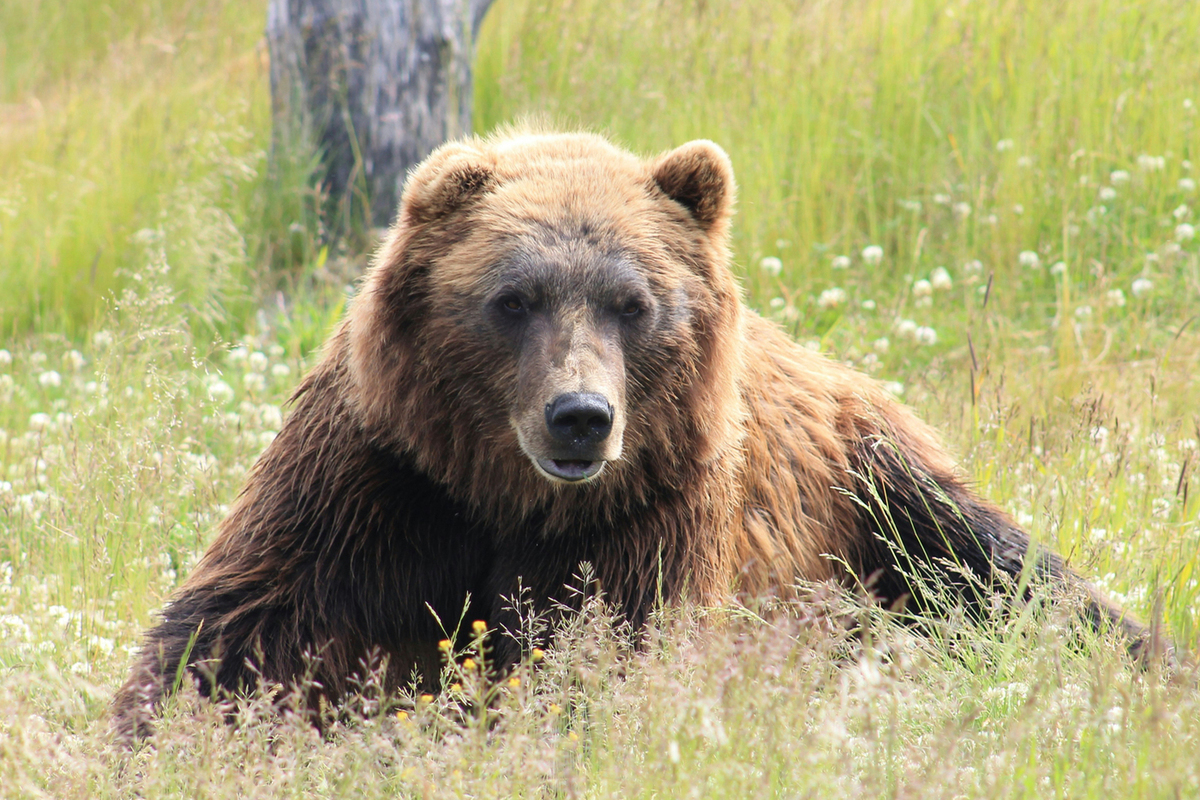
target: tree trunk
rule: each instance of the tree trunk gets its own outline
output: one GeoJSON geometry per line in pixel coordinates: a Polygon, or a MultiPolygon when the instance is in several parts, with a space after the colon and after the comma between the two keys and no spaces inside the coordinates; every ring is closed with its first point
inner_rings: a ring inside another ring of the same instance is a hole
{"type": "Polygon", "coordinates": [[[324,186],[329,198],[347,217],[346,222],[383,226],[390,223],[407,171],[445,140],[471,132],[472,83],[471,65],[476,33],[492,0],[269,0],[267,31],[276,148],[303,141],[318,148],[324,170],[324,186]]]}

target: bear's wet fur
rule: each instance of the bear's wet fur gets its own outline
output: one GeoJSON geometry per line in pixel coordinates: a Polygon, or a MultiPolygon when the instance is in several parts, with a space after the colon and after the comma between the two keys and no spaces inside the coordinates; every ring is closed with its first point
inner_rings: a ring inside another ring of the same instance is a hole
{"type": "MultiPolygon", "coordinates": [[[[717,604],[766,595],[789,596],[797,580],[866,584],[885,603],[919,592],[906,575],[933,571],[971,602],[980,600],[968,574],[985,586],[998,575],[1019,576],[1029,557],[1038,576],[1083,594],[1085,613],[1097,627],[1119,629],[1135,656],[1150,648],[1150,634],[1064,567],[1059,556],[1036,548],[1006,514],[972,493],[931,431],[870,378],[795,344],[779,328],[746,308],[729,264],[728,240],[736,185],[728,158],[716,144],[699,140],[645,161],[594,135],[519,132],[443,145],[409,176],[395,223],[349,312],[300,386],[283,428],[252,469],[245,486],[199,565],[169,602],[114,703],[114,729],[129,742],[148,734],[155,709],[183,665],[205,691],[246,691],[263,682],[293,686],[307,676],[306,708],[342,699],[370,661],[384,655],[392,688],[416,670],[433,686],[439,671],[440,620],[457,620],[469,595],[468,619],[486,620],[492,630],[518,628],[510,600],[522,592],[539,613],[577,601],[567,586],[584,561],[591,565],[598,589],[633,626],[641,625],[657,601],[717,604]]],[[[492,661],[501,669],[521,657],[514,639],[491,635],[492,661]]]]}

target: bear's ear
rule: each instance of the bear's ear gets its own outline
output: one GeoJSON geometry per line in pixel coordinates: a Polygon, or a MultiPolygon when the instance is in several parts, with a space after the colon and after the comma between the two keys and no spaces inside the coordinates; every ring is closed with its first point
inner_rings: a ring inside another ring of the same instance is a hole
{"type": "Polygon", "coordinates": [[[405,221],[420,224],[439,219],[460,208],[470,199],[486,191],[494,180],[494,170],[488,156],[467,144],[451,143],[440,147],[412,172],[406,182],[400,205],[400,218],[405,221]]]}
{"type": "Polygon", "coordinates": [[[668,197],[684,206],[701,226],[709,232],[729,219],[736,190],[732,167],[729,158],[722,148],[709,140],[695,140],[662,155],[652,163],[652,173],[655,183],[668,197]]]}

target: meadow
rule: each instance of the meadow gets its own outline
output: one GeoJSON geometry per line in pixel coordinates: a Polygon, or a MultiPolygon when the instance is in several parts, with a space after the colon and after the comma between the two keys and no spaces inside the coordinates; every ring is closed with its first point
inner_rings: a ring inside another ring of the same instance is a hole
{"type": "MultiPolygon", "coordinates": [[[[288,396],[347,303],[370,252],[348,246],[319,211],[323,202],[313,152],[272,152],[264,3],[119,1],[0,4],[0,797],[1072,797],[1200,797],[1200,691],[1194,670],[1135,669],[1115,642],[1078,628],[1068,600],[975,619],[952,613],[917,632],[849,595],[817,586],[817,600],[766,620],[746,609],[662,609],[638,648],[598,603],[494,691],[476,668],[452,667],[443,696],[388,698],[364,684],[360,715],[337,723],[327,736],[268,712],[266,698],[244,703],[233,726],[192,691],[167,704],[155,743],[128,756],[109,747],[106,708],[155,612],[196,562],[254,459],[283,423],[288,396]],[[463,716],[461,699],[496,691],[491,717],[463,716]]],[[[1195,653],[1200,647],[1200,56],[1200,4],[1149,0],[870,0],[719,3],[700,0],[497,0],[477,44],[475,122],[480,133],[525,117],[604,132],[636,151],[653,154],[693,138],[713,138],[731,154],[740,187],[733,250],[748,302],[808,345],[875,375],[940,430],[978,488],[1112,597],[1195,653]]]]}

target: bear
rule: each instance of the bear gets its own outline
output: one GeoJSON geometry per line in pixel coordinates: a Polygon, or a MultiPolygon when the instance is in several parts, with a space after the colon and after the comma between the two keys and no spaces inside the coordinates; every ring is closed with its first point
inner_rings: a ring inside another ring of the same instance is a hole
{"type": "Polygon", "coordinates": [[[982,602],[982,585],[1025,569],[1083,597],[1083,613],[1096,628],[1118,631],[1136,657],[1158,647],[1148,631],[1030,539],[1005,513],[973,492],[932,430],[873,379],[794,342],[781,328],[748,309],[731,265],[729,238],[736,189],[730,159],[718,145],[701,139],[645,160],[592,133],[513,132],[444,144],[408,175],[394,224],[364,277],[360,292],[297,389],[283,428],[250,470],[244,487],[198,566],[168,601],[112,705],[114,731],[127,742],[150,736],[155,708],[186,671],[206,694],[247,692],[264,683],[306,688],[301,708],[341,701],[370,666],[383,660],[390,690],[416,674],[436,690],[444,619],[482,620],[488,625],[491,662],[500,674],[522,657],[512,599],[521,596],[541,615],[578,603],[571,581],[585,562],[608,604],[636,630],[659,602],[719,605],[766,596],[793,597],[797,582],[832,581],[865,588],[882,604],[923,597],[918,572],[934,573],[969,603],[982,602]]]}

